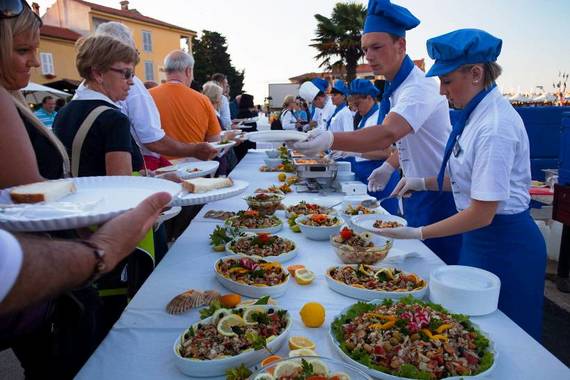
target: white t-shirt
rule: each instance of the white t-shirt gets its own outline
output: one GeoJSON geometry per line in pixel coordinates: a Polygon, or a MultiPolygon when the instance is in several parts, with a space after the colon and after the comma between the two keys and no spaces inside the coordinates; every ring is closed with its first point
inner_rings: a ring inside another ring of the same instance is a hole
{"type": "Polygon", "coordinates": [[[448,165],[455,203],[459,211],[468,207],[472,199],[483,201],[499,201],[497,214],[512,214],[519,213],[528,209],[530,201],[529,189],[531,180],[529,141],[522,119],[508,101],[504,99],[496,87],[480,102],[470,116],[463,132],[458,141],[461,150],[457,157],[452,152],[448,165]]]}
{"type": "Polygon", "coordinates": [[[296,124],[297,120],[292,111],[288,109],[287,109],[282,112],[280,119],[282,126],[284,130],[296,130],[296,124]]]}
{"type": "MultiPolygon", "coordinates": [[[[379,125],[378,124],[377,122],[378,120],[380,110],[378,109],[367,119],[361,129],[379,125]]],[[[364,161],[368,161],[368,159],[356,156],[355,161],[359,162],[364,161]]]]}
{"type": "Polygon", "coordinates": [[[221,100],[219,115],[222,129],[227,130],[231,129],[231,119],[229,102],[228,98],[224,95],[222,95],[221,100]]]}
{"type": "Polygon", "coordinates": [[[349,108],[346,106],[341,110],[333,117],[331,121],[329,130],[332,132],[348,132],[354,130],[354,119],[352,113],[349,108]]]}
{"type": "Polygon", "coordinates": [[[396,113],[405,119],[411,126],[414,131],[401,139],[396,143],[400,157],[400,165],[405,176],[414,177],[424,177],[437,176],[440,168],[446,143],[451,130],[448,102],[445,97],[439,94],[439,86],[435,79],[425,77],[425,73],[415,66],[408,76],[390,97],[391,105],[390,112],[396,113]]]}
{"type": "Polygon", "coordinates": [[[23,254],[20,245],[13,235],[3,230],[0,230],[0,302],[2,302],[14,285],[21,270],[23,259],[23,254]]]}

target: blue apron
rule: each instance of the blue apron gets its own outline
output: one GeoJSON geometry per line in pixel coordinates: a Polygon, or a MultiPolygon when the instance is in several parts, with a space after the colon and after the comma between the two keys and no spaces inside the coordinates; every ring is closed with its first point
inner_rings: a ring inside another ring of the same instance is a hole
{"type": "MultiPolygon", "coordinates": [[[[355,179],[368,185],[368,178],[372,172],[374,170],[383,164],[384,161],[380,160],[373,160],[357,161],[352,157],[348,157],[351,164],[352,170],[355,174],[355,179]]],[[[368,192],[368,194],[378,199],[380,199],[389,196],[396,186],[400,178],[399,172],[395,171],[392,175],[384,190],[376,192],[368,192]]],[[[382,202],[381,206],[390,213],[393,214],[397,213],[398,209],[398,204],[397,199],[390,199],[382,202]]]]}
{"type": "Polygon", "coordinates": [[[528,210],[518,214],[510,215],[496,215],[489,226],[463,234],[463,245],[460,255],[459,264],[477,267],[487,270],[497,275],[501,281],[501,287],[499,301],[499,309],[503,312],[536,340],[540,341],[541,335],[546,259],[546,247],[543,237],[528,210]]]}
{"type": "MultiPolygon", "coordinates": [[[[403,205],[404,215],[410,227],[417,227],[429,225],[440,221],[456,214],[457,212],[452,193],[448,192],[418,191],[420,192],[413,192],[411,197],[407,198],[403,198],[403,205]]],[[[428,239],[423,241],[434,253],[448,265],[452,265],[457,264],[462,244],[461,234],[447,237],[428,239]]]]}

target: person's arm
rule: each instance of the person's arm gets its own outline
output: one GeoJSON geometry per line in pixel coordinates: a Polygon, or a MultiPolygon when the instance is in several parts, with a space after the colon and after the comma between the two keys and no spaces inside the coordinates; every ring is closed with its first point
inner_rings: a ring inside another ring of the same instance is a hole
{"type": "Polygon", "coordinates": [[[132,162],[131,153],[120,151],[115,152],[109,152],[105,154],[105,158],[106,176],[128,176],[132,175],[133,170],[132,166],[132,162]]]}
{"type": "Polygon", "coordinates": [[[371,160],[385,160],[391,156],[391,149],[385,149],[381,150],[377,150],[363,153],[361,157],[371,160]]]}
{"type": "Polygon", "coordinates": [[[194,157],[201,160],[208,160],[216,156],[217,150],[213,148],[208,144],[201,143],[195,144],[184,143],[173,139],[166,135],[162,139],[148,144],[144,144],[145,147],[151,151],[163,155],[177,157],[194,157]]]}
{"type": "MultiPolygon", "coordinates": [[[[72,289],[85,283],[90,277],[94,271],[96,261],[93,249],[79,242],[60,240],[53,240],[26,234],[18,234],[17,238],[24,256],[21,269],[15,283],[5,298],[0,303],[0,315],[16,311],[45,299],[55,296],[68,289],[72,289]]],[[[167,193],[158,193],[149,197],[142,202],[136,208],[113,219],[104,225],[87,240],[105,252],[104,260],[105,266],[105,272],[109,272],[122,260],[129,255],[138,243],[152,226],[162,210],[171,201],[171,196],[167,193]]]]}
{"type": "Polygon", "coordinates": [[[13,99],[5,90],[0,87],[0,108],[2,111],[2,132],[3,138],[0,139],[0,188],[4,188],[37,182],[44,181],[44,178],[40,175],[35,154],[24,125],[18,113],[13,99]]]}

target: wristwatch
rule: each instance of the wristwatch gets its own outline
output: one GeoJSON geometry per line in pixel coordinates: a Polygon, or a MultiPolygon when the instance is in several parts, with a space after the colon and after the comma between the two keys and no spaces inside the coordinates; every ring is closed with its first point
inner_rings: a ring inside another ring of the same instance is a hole
{"type": "Polygon", "coordinates": [[[76,241],[86,246],[91,249],[95,258],[95,265],[93,271],[91,275],[85,284],[88,285],[94,282],[102,276],[106,268],[106,265],[104,259],[105,255],[105,251],[92,242],[88,240],[78,240],[76,241]]]}

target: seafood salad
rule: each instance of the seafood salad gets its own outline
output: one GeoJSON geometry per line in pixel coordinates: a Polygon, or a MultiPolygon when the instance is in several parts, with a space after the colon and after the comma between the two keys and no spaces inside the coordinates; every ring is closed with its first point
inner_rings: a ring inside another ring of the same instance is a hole
{"type": "Polygon", "coordinates": [[[248,197],[247,196],[247,201],[258,202],[277,202],[281,201],[284,197],[280,194],[274,193],[257,193],[248,197]]]}
{"type": "Polygon", "coordinates": [[[278,262],[267,262],[264,260],[257,260],[250,258],[229,258],[220,260],[217,264],[216,270],[224,277],[239,283],[256,286],[273,286],[280,285],[286,282],[288,278],[288,274],[278,262]]]}
{"type": "Polygon", "coordinates": [[[290,317],[287,311],[270,306],[252,306],[233,310],[223,309],[217,310],[211,318],[197,323],[189,328],[181,338],[178,348],[178,352],[181,357],[198,360],[210,360],[221,359],[225,357],[238,355],[244,352],[262,349],[274,338],[282,334],[290,324],[290,317]]]}
{"type": "Polygon", "coordinates": [[[251,210],[244,211],[239,211],[236,216],[227,219],[226,223],[235,228],[244,228],[253,229],[266,228],[278,226],[281,222],[278,217],[270,215],[260,215],[259,211],[251,210]]]}
{"type": "Polygon", "coordinates": [[[267,257],[276,256],[289,252],[295,249],[295,243],[290,240],[282,238],[278,236],[266,233],[259,233],[257,234],[250,234],[244,237],[239,238],[231,242],[229,247],[233,252],[241,255],[267,257]]]}
{"type": "Polygon", "coordinates": [[[313,203],[309,203],[302,201],[297,204],[288,207],[286,211],[290,214],[294,214],[298,216],[302,215],[321,214],[325,214],[331,211],[330,209],[313,203]]]}
{"type": "Polygon", "coordinates": [[[305,219],[298,222],[304,225],[314,227],[330,227],[335,226],[343,222],[339,218],[334,216],[330,216],[326,214],[312,214],[305,219]]]}
{"type": "Polygon", "coordinates": [[[332,238],[334,243],[342,244],[357,248],[370,248],[375,246],[371,240],[372,236],[367,232],[360,233],[356,233],[351,229],[345,226],[340,232],[340,233],[332,238]]]}
{"type": "Polygon", "coordinates": [[[362,215],[375,214],[379,213],[378,211],[361,205],[354,206],[350,205],[348,205],[343,211],[345,215],[349,215],[353,216],[358,215],[362,215]]]}
{"type": "Polygon", "coordinates": [[[378,220],[374,222],[373,227],[378,229],[389,228],[395,228],[402,227],[404,226],[400,223],[395,221],[390,221],[378,220]]]}
{"type": "Polygon", "coordinates": [[[331,269],[328,274],[335,280],[350,286],[360,288],[379,291],[404,292],[417,290],[425,288],[426,282],[418,276],[412,273],[406,273],[394,268],[375,268],[365,264],[361,264],[357,266],[352,266],[348,265],[336,267],[331,269]]]}
{"type": "Polygon", "coordinates": [[[414,379],[440,379],[452,376],[467,376],[481,373],[492,367],[494,356],[490,349],[490,342],[470,321],[465,315],[451,314],[439,305],[420,301],[409,296],[396,303],[389,299],[380,304],[358,302],[345,313],[336,318],[331,326],[331,330],[337,341],[340,349],[353,359],[372,369],[387,373],[392,375],[414,379]]]}

